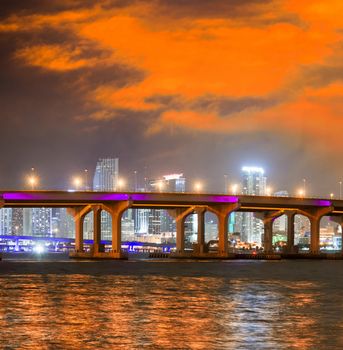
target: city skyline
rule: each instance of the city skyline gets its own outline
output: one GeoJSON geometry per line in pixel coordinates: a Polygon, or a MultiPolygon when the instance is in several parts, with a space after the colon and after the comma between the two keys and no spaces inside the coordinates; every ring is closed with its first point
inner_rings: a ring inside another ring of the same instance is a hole
{"type": "Polygon", "coordinates": [[[181,170],[191,179],[199,175],[208,180],[209,188],[220,182],[225,173],[237,179],[244,164],[262,166],[275,182],[274,188],[298,188],[305,177],[311,193],[322,196],[338,192],[338,184],[343,175],[340,159],[342,148],[340,137],[343,130],[341,97],[342,93],[342,35],[341,3],[317,0],[301,3],[288,0],[262,2],[257,0],[207,2],[203,1],[119,1],[105,0],[97,2],[37,1],[2,1],[0,22],[1,62],[0,96],[2,128],[0,166],[0,185],[4,188],[19,188],[31,166],[38,170],[46,188],[65,188],[67,177],[91,167],[99,156],[120,157],[124,175],[147,168],[151,177],[181,170]]]}

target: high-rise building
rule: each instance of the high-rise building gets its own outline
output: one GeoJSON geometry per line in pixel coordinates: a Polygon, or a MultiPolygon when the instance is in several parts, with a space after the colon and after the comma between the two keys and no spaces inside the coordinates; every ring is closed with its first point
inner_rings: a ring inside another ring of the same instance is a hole
{"type": "Polygon", "coordinates": [[[12,234],[19,235],[23,234],[23,208],[12,208],[12,234]]]}
{"type": "MultiPolygon", "coordinates": [[[[242,168],[242,195],[254,195],[261,196],[266,195],[266,178],[264,174],[264,169],[259,167],[248,167],[246,166],[242,168]]],[[[264,226],[262,221],[254,217],[252,213],[241,213],[241,226],[240,230],[241,234],[241,239],[246,242],[255,242],[261,244],[262,235],[264,230],[264,226]]]]}
{"type": "MultiPolygon", "coordinates": [[[[286,234],[287,230],[287,216],[285,215],[283,215],[274,220],[273,226],[273,230],[275,233],[282,234],[286,234]]],[[[273,195],[277,197],[288,197],[289,195],[287,191],[283,190],[282,190],[274,193],[273,195]]]]}
{"type": "Polygon", "coordinates": [[[31,220],[32,234],[34,236],[47,237],[51,237],[52,235],[52,229],[51,225],[52,221],[52,209],[50,208],[33,208],[31,209],[32,215],[32,222],[31,220]]]}
{"type": "MultiPolygon", "coordinates": [[[[100,158],[97,163],[93,180],[93,191],[116,191],[118,186],[119,164],[119,158],[100,158]]],[[[109,213],[103,211],[101,214],[101,225],[102,239],[111,240],[112,223],[111,217],[109,213]]],[[[86,227],[92,225],[88,225],[89,218],[85,218],[87,219],[86,227]]]]}
{"type": "Polygon", "coordinates": [[[12,209],[10,208],[4,208],[0,209],[0,234],[5,235],[10,235],[12,230],[12,209]]]}
{"type": "MultiPolygon", "coordinates": [[[[176,230],[175,223],[173,219],[165,210],[161,209],[149,209],[146,213],[147,217],[148,229],[148,233],[151,234],[157,235],[163,232],[175,232],[176,230]]],[[[155,192],[185,192],[186,180],[182,173],[177,174],[164,175],[162,178],[150,180],[148,182],[148,190],[155,192]]]]}
{"type": "Polygon", "coordinates": [[[118,183],[119,167],[119,158],[103,158],[98,160],[96,167],[94,176],[93,181],[93,191],[116,191],[118,183]]]}

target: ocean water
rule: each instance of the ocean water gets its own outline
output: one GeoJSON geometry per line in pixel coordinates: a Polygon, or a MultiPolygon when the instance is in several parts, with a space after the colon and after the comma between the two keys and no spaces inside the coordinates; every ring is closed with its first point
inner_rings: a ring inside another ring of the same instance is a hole
{"type": "Polygon", "coordinates": [[[294,260],[290,261],[179,261],[175,260],[87,261],[71,261],[64,255],[34,257],[7,256],[0,264],[0,349],[217,349],[343,349],[343,261],[294,260]]]}

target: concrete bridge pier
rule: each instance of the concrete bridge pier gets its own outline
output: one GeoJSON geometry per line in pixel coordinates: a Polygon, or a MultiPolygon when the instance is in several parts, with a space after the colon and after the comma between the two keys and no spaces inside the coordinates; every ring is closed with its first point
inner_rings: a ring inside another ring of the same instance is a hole
{"type": "Polygon", "coordinates": [[[288,211],[290,212],[286,212],[287,220],[287,243],[286,252],[289,253],[295,253],[294,242],[294,223],[296,212],[294,211],[288,211]]]}
{"type": "Polygon", "coordinates": [[[69,213],[74,216],[75,226],[75,251],[70,253],[71,258],[102,259],[124,259],[128,257],[121,251],[121,223],[122,213],[131,205],[126,201],[118,202],[114,204],[104,204],[90,205],[86,207],[78,208],[70,208],[69,213]],[[101,213],[103,209],[109,212],[112,218],[112,250],[108,252],[105,252],[101,244],[101,213]],[[85,252],[83,248],[83,226],[84,218],[91,210],[93,213],[93,244],[89,252],[85,252]]]}
{"type": "Polygon", "coordinates": [[[340,254],[343,255],[343,215],[338,215],[340,216],[332,216],[330,217],[331,221],[332,221],[338,224],[339,226],[340,224],[341,230],[341,249],[340,254]]]}
{"type": "Polygon", "coordinates": [[[218,257],[223,258],[229,257],[228,244],[228,219],[230,214],[235,211],[241,206],[237,203],[231,203],[229,204],[224,204],[213,206],[209,206],[209,210],[216,214],[218,218],[218,254],[217,252],[218,257]]]}
{"type": "Polygon", "coordinates": [[[322,217],[328,214],[333,211],[333,207],[326,207],[324,208],[314,209],[306,211],[305,210],[299,211],[309,218],[311,226],[310,248],[310,254],[315,255],[319,255],[320,253],[320,222],[322,217]]]}
{"type": "Polygon", "coordinates": [[[92,209],[90,205],[86,205],[88,206],[81,206],[69,208],[67,210],[70,215],[74,218],[75,228],[75,252],[80,253],[84,251],[83,242],[83,231],[84,219],[85,217],[92,209]]]}
{"type": "Polygon", "coordinates": [[[273,224],[274,220],[283,215],[285,213],[282,211],[272,211],[268,212],[254,213],[255,217],[262,220],[264,225],[263,243],[264,251],[265,254],[273,254],[273,224]]]}
{"type": "Polygon", "coordinates": [[[193,252],[193,254],[197,254],[201,255],[208,252],[207,246],[205,243],[205,219],[206,207],[197,207],[195,210],[198,219],[197,226],[197,243],[193,252]]]}
{"type": "Polygon", "coordinates": [[[194,212],[194,207],[190,207],[188,208],[180,208],[172,209],[168,210],[169,215],[173,217],[175,219],[176,225],[176,252],[171,255],[174,257],[187,257],[191,255],[189,254],[185,255],[185,220],[188,215],[194,212]]]}

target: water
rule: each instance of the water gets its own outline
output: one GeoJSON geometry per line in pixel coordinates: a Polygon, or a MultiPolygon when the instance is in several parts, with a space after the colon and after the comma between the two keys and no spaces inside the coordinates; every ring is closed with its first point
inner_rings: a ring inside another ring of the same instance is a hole
{"type": "Polygon", "coordinates": [[[343,349],[343,303],[341,295],[343,284],[343,261],[268,261],[184,262],[168,260],[162,261],[118,261],[76,262],[60,256],[52,256],[34,260],[28,257],[17,260],[3,260],[0,264],[0,349],[274,349],[343,349]]]}

